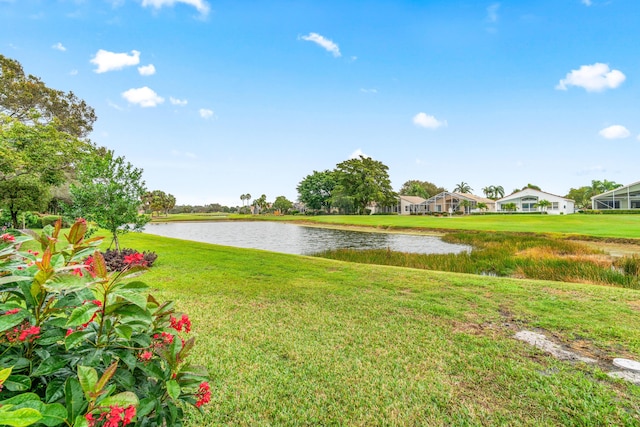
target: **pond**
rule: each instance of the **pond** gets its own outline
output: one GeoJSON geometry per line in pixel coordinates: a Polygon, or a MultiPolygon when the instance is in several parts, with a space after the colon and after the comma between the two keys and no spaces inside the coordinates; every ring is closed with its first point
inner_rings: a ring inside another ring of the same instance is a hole
{"type": "Polygon", "coordinates": [[[429,236],[356,231],[303,226],[295,224],[263,221],[217,221],[213,222],[191,222],[157,223],[148,224],[145,228],[146,233],[162,236],[235,247],[260,249],[291,254],[310,255],[330,249],[350,248],[355,249],[389,249],[393,251],[430,254],[431,253],[457,253],[471,250],[469,246],[443,242],[439,237],[429,236]]]}

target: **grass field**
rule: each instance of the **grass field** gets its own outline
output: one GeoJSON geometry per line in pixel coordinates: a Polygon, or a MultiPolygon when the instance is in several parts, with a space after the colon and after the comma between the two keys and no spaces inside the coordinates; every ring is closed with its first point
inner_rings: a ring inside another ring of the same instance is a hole
{"type": "Polygon", "coordinates": [[[584,215],[580,214],[566,215],[510,215],[475,215],[446,217],[390,215],[386,216],[373,215],[357,216],[332,215],[320,216],[266,216],[232,215],[232,219],[252,219],[301,221],[323,224],[333,224],[394,229],[412,228],[417,229],[498,231],[521,232],[552,233],[571,235],[633,239],[640,239],[640,215],[584,215]]]}
{"type": "Polygon", "coordinates": [[[155,265],[143,278],[161,298],[174,300],[192,319],[197,340],[195,359],[209,368],[212,378],[213,400],[204,417],[194,415],[188,425],[522,425],[640,425],[640,387],[611,379],[604,374],[612,357],[640,358],[640,292],[600,286],[494,278],[359,264],[194,243],[141,234],[124,235],[123,246],[155,251],[160,255],[155,265]],[[603,361],[598,367],[559,361],[513,338],[515,331],[526,328],[542,332],[564,344],[603,361]]]}
{"type": "Polygon", "coordinates": [[[151,222],[165,222],[188,221],[211,221],[215,220],[226,219],[227,214],[221,213],[202,213],[200,214],[176,214],[164,215],[156,216],[152,217],[151,222]]]}

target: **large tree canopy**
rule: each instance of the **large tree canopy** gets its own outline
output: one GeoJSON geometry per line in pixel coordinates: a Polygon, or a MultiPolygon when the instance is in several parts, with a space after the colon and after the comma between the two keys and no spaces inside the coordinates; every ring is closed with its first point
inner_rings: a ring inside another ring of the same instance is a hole
{"type": "Polygon", "coordinates": [[[77,162],[92,149],[90,144],[61,131],[52,123],[28,125],[15,119],[0,114],[0,203],[10,211],[13,227],[18,228],[17,215],[24,210],[38,210],[45,206],[50,197],[50,188],[64,183],[77,162]]]}
{"type": "Polygon", "coordinates": [[[96,155],[88,157],[78,167],[78,184],[71,185],[71,192],[73,203],[71,214],[78,217],[83,217],[96,222],[98,226],[111,232],[116,249],[119,250],[118,234],[125,232],[131,229],[138,230],[148,222],[148,217],[139,214],[138,210],[142,205],[142,199],[146,192],[145,184],[142,178],[142,170],[134,167],[122,157],[115,157],[113,152],[101,148],[96,155]]]}
{"type": "Polygon", "coordinates": [[[299,195],[298,200],[306,205],[307,209],[318,210],[324,210],[328,213],[331,208],[332,193],[336,185],[335,175],[333,171],[326,170],[321,172],[315,171],[311,174],[307,176],[298,184],[297,189],[299,195]]]}
{"type": "Polygon", "coordinates": [[[352,202],[358,213],[363,214],[370,203],[375,202],[382,206],[389,206],[397,203],[397,194],[393,191],[388,173],[388,167],[381,162],[368,157],[360,155],[359,158],[350,159],[340,163],[336,167],[336,177],[337,185],[334,191],[334,197],[339,198],[346,198],[352,202]]]}
{"type": "Polygon", "coordinates": [[[409,180],[404,183],[400,189],[399,194],[407,196],[417,196],[426,199],[447,190],[442,187],[438,187],[433,183],[427,181],[413,180],[409,180]]]}
{"type": "Polygon", "coordinates": [[[25,75],[23,68],[18,61],[0,55],[0,113],[8,116],[27,124],[39,123],[43,124],[55,122],[57,129],[79,138],[86,137],[92,130],[93,124],[97,118],[93,109],[71,92],[66,93],[62,91],[49,88],[39,78],[32,75],[25,75]]]}

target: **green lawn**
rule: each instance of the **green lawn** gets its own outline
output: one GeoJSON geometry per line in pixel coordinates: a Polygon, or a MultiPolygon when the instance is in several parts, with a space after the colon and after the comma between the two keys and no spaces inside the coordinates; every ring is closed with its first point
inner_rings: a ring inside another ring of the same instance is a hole
{"type": "MultiPolygon", "coordinates": [[[[640,425],[640,387],[605,377],[606,363],[614,357],[640,358],[640,292],[631,290],[589,285],[493,278],[359,264],[194,243],[141,234],[124,235],[123,246],[158,252],[157,264],[144,277],[156,296],[177,301],[179,307],[191,316],[197,341],[194,358],[208,367],[212,377],[213,400],[204,417],[194,416],[189,425],[539,425],[640,425]],[[513,338],[515,331],[525,328],[539,331],[605,361],[601,368],[558,361],[513,338]]],[[[400,217],[373,217],[400,226],[407,226],[400,217]]],[[[467,220],[441,218],[442,222],[465,224],[467,220]]],[[[430,223],[437,218],[406,218],[430,223]]],[[[344,221],[356,217],[325,217],[344,221]]]]}
{"type": "Polygon", "coordinates": [[[640,239],[640,215],[585,215],[576,214],[572,215],[484,215],[442,217],[422,216],[327,216],[313,217],[313,221],[324,223],[359,225],[396,228],[425,228],[471,230],[494,231],[529,232],[572,234],[602,237],[631,238],[640,239]]]}
{"type": "Polygon", "coordinates": [[[165,222],[188,221],[209,221],[223,219],[227,218],[227,214],[221,213],[212,213],[190,214],[187,213],[183,214],[179,214],[161,215],[152,217],[152,222],[165,222]]]}

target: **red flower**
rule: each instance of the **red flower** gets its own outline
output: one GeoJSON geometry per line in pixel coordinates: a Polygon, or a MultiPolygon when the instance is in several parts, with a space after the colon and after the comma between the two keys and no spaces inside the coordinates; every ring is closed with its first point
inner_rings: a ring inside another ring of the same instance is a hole
{"type": "Polygon", "coordinates": [[[210,386],[209,386],[208,382],[202,382],[199,387],[198,391],[196,392],[195,396],[197,400],[195,406],[199,407],[210,402],[211,398],[210,386]]]}
{"type": "Polygon", "coordinates": [[[81,268],[75,268],[72,272],[72,274],[77,275],[75,276],[83,277],[83,273],[81,268]]]}
{"type": "Polygon", "coordinates": [[[131,264],[138,265],[145,265],[144,259],[144,255],[138,252],[136,252],[136,253],[124,256],[124,261],[126,264],[133,265],[131,264]]]}
{"type": "Polygon", "coordinates": [[[135,416],[136,414],[136,410],[135,406],[132,405],[126,408],[125,407],[123,422],[123,426],[124,426],[130,423],[135,416]]]}
{"type": "Polygon", "coordinates": [[[147,361],[151,360],[153,356],[152,352],[148,351],[144,351],[139,355],[139,359],[143,361],[147,361]]]}
{"type": "Polygon", "coordinates": [[[24,341],[31,335],[33,340],[39,337],[35,335],[40,334],[40,327],[38,326],[31,326],[33,327],[29,327],[22,330],[17,340],[24,341]]]}
{"type": "Polygon", "coordinates": [[[5,242],[14,242],[16,237],[8,233],[7,233],[0,235],[0,239],[5,242]]]}
{"type": "Polygon", "coordinates": [[[87,413],[85,416],[85,418],[88,423],[89,427],[93,427],[95,425],[96,421],[94,418],[92,413],[87,413]]]}
{"type": "Polygon", "coordinates": [[[110,406],[110,410],[107,416],[106,423],[105,421],[104,427],[119,427],[119,423],[122,417],[120,416],[124,413],[124,409],[116,405],[110,406]]]}
{"type": "Polygon", "coordinates": [[[72,334],[73,333],[73,329],[69,328],[68,330],[67,328],[66,335],[64,336],[68,336],[72,334]]]}
{"type": "Polygon", "coordinates": [[[9,310],[4,313],[4,315],[10,315],[18,313],[20,310],[19,308],[16,308],[9,310]]]}
{"type": "Polygon", "coordinates": [[[175,329],[176,331],[181,332],[184,326],[185,333],[189,333],[191,329],[191,324],[190,320],[186,314],[183,314],[180,320],[177,319],[172,316],[170,317],[170,321],[171,327],[175,329]]]}

